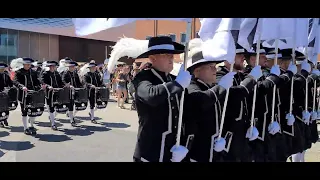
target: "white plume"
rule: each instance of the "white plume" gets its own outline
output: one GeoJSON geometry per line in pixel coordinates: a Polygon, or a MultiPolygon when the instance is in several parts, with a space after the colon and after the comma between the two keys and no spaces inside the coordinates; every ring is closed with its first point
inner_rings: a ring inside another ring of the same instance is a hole
{"type": "Polygon", "coordinates": [[[148,51],[148,40],[139,40],[131,38],[129,38],[123,37],[125,38],[121,38],[112,48],[114,49],[111,52],[108,64],[108,71],[111,72],[112,72],[115,67],[116,64],[119,59],[126,56],[131,58],[135,58],[139,56],[141,54],[147,51],[148,51]]]}
{"type": "Polygon", "coordinates": [[[84,79],[84,75],[89,72],[89,68],[87,67],[89,67],[89,63],[87,63],[79,69],[79,73],[78,73],[80,80],[83,80],[84,79]]]}
{"type": "MultiPolygon", "coordinates": [[[[193,55],[194,54],[200,51],[201,51],[201,49],[203,42],[200,38],[197,38],[190,40],[188,46],[189,44],[188,49],[188,57],[192,57],[193,55]]],[[[184,53],[180,54],[180,59],[183,60],[184,60],[184,53]]]]}
{"type": "Polygon", "coordinates": [[[60,73],[68,69],[65,65],[66,65],[65,60],[66,59],[61,59],[59,62],[59,67],[57,69],[58,72],[60,73]]]}
{"type": "Polygon", "coordinates": [[[16,71],[22,68],[23,68],[23,59],[21,58],[15,58],[17,59],[13,59],[10,64],[10,66],[12,69],[12,71],[16,71]]]}
{"type": "Polygon", "coordinates": [[[173,70],[169,73],[175,76],[177,76],[181,67],[182,63],[176,63],[174,62],[173,66],[173,70]]]}
{"type": "Polygon", "coordinates": [[[43,61],[42,68],[44,71],[49,71],[49,67],[47,67],[47,63],[48,64],[46,60],[44,63],[43,61]]]}

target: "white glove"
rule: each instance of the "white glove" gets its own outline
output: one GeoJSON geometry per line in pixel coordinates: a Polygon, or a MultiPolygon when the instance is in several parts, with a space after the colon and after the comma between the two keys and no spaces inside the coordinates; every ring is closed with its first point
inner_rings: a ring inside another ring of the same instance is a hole
{"type": "Polygon", "coordinates": [[[303,120],[305,124],[309,124],[311,115],[310,112],[304,110],[302,113],[302,120],[303,120]]]}
{"type": "Polygon", "coordinates": [[[317,119],[320,119],[320,110],[318,110],[317,113],[317,119]]]}
{"type": "Polygon", "coordinates": [[[218,84],[220,86],[226,89],[228,89],[233,86],[233,81],[234,75],[237,73],[233,72],[230,72],[228,73],[222,77],[218,84]]]}
{"type": "Polygon", "coordinates": [[[178,146],[176,145],[172,147],[170,151],[172,152],[172,157],[171,161],[174,162],[181,162],[186,156],[188,152],[188,149],[187,148],[183,146],[178,146]]]}
{"type": "Polygon", "coordinates": [[[311,73],[317,75],[315,76],[320,76],[320,71],[317,69],[313,69],[311,73]]]}
{"type": "Polygon", "coordinates": [[[215,140],[214,146],[214,150],[217,152],[219,152],[223,151],[226,145],[226,140],[223,138],[219,138],[215,140]]]}
{"type": "Polygon", "coordinates": [[[255,67],[254,67],[249,74],[251,76],[257,81],[263,74],[262,75],[261,66],[259,65],[255,67]]]}
{"type": "Polygon", "coordinates": [[[91,88],[95,88],[97,86],[91,85],[91,88]]]}
{"type": "Polygon", "coordinates": [[[25,87],[22,88],[23,91],[27,91],[28,89],[25,87]]]}
{"type": "Polygon", "coordinates": [[[275,121],[270,124],[269,125],[268,129],[269,133],[273,135],[279,132],[280,132],[280,126],[278,122],[276,121],[275,121]]]}
{"type": "Polygon", "coordinates": [[[68,87],[71,89],[75,88],[71,85],[68,87]]]}
{"type": "Polygon", "coordinates": [[[288,71],[290,71],[294,74],[298,73],[297,72],[297,66],[291,62],[290,63],[288,69],[288,71]]]}
{"type": "Polygon", "coordinates": [[[247,139],[248,137],[249,141],[252,141],[258,138],[259,133],[258,129],[254,126],[252,127],[251,127],[247,130],[246,137],[247,139]]]}
{"type": "Polygon", "coordinates": [[[318,116],[318,115],[316,111],[312,111],[311,114],[311,122],[315,120],[317,120],[318,116]]]}
{"type": "Polygon", "coordinates": [[[278,76],[279,76],[281,72],[279,66],[280,65],[273,65],[270,71],[270,73],[275,75],[278,76]]]}
{"type": "Polygon", "coordinates": [[[309,63],[305,61],[303,63],[302,61],[301,68],[302,69],[308,72],[309,74],[311,70],[311,67],[309,63]]]}
{"type": "Polygon", "coordinates": [[[185,71],[184,68],[184,64],[182,64],[179,71],[178,76],[177,76],[175,81],[180,84],[183,88],[187,88],[189,85],[191,81],[191,76],[189,71],[185,71]]]}
{"type": "Polygon", "coordinates": [[[292,126],[294,124],[295,120],[295,118],[293,114],[289,113],[287,115],[286,113],[287,124],[288,126],[292,126]]]}
{"type": "Polygon", "coordinates": [[[54,88],[52,86],[48,86],[48,89],[51,90],[54,88]]]}

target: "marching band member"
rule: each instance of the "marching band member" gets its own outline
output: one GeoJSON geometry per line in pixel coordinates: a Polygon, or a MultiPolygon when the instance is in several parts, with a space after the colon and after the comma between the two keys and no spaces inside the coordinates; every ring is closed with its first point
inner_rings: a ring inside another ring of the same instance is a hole
{"type": "MultiPolygon", "coordinates": [[[[29,58],[17,58],[19,59],[12,60],[10,65],[13,69],[15,72],[15,74],[13,82],[14,85],[19,88],[19,94],[18,98],[20,102],[20,104],[22,115],[22,120],[24,128],[24,133],[27,135],[36,134],[36,130],[34,126],[35,117],[29,117],[30,126],[28,129],[28,122],[27,117],[28,115],[27,110],[22,102],[24,97],[22,96],[29,90],[34,90],[36,91],[41,89],[41,85],[36,72],[31,69],[31,65],[34,61],[33,59],[29,58]]],[[[45,87],[43,86],[42,86],[43,89],[45,87]]]]}
{"type": "MultiPolygon", "coordinates": [[[[265,147],[268,142],[268,134],[264,133],[268,130],[268,125],[271,123],[267,123],[268,120],[265,113],[268,113],[268,104],[272,104],[272,98],[267,98],[267,93],[272,91],[273,87],[279,82],[278,76],[280,72],[279,66],[273,66],[269,75],[260,77],[257,82],[257,88],[255,113],[251,111],[253,110],[251,109],[253,101],[253,94],[252,92],[247,100],[249,116],[254,113],[254,125],[259,133],[259,137],[254,141],[249,139],[250,143],[250,147],[252,148],[253,158],[254,162],[264,162],[268,154],[265,147]]],[[[248,52],[246,59],[248,64],[245,69],[244,73],[249,74],[256,65],[256,43],[253,47],[254,52],[248,52]]],[[[266,54],[266,48],[260,45],[261,48],[259,53],[259,60],[258,65],[265,70],[267,61],[266,54]]]]}
{"type": "Polygon", "coordinates": [[[41,79],[41,83],[47,87],[47,95],[46,99],[48,107],[49,115],[49,119],[51,123],[51,126],[52,130],[58,130],[55,124],[55,107],[52,103],[54,96],[52,96],[53,91],[53,88],[63,88],[64,86],[60,74],[56,71],[56,67],[58,64],[57,62],[53,61],[48,61],[46,65],[48,68],[49,66],[49,71],[46,71],[42,73],[41,79]]]}
{"type": "MultiPolygon", "coordinates": [[[[247,137],[252,140],[258,137],[257,131],[252,130],[252,134],[246,133],[249,131],[250,133],[250,121],[248,111],[247,98],[253,91],[254,86],[256,82],[262,75],[261,66],[255,66],[247,76],[241,72],[244,68],[244,63],[246,51],[238,43],[236,47],[237,52],[233,69],[236,73],[234,77],[233,85],[234,89],[238,89],[236,93],[231,93],[230,92],[225,115],[224,129],[224,133],[232,136],[226,140],[227,146],[231,146],[225,150],[227,152],[224,158],[224,161],[251,162],[252,160],[251,153],[251,149],[249,145],[249,141],[245,138],[247,137]]],[[[220,66],[217,73],[217,77],[218,83],[223,76],[230,72],[231,64],[226,61],[224,61],[225,66],[220,66]]]]}
{"type": "Polygon", "coordinates": [[[186,155],[188,151],[184,146],[175,146],[177,129],[179,116],[179,101],[182,91],[190,84],[191,76],[189,72],[184,70],[182,65],[176,78],[169,74],[173,69],[173,64],[174,54],[178,54],[183,53],[184,46],[175,42],[174,43],[170,37],[152,37],[148,42],[148,51],[137,57],[138,58],[149,58],[153,66],[148,70],[144,70],[137,74],[132,82],[136,90],[136,94],[135,95],[137,112],[139,117],[139,128],[136,146],[133,158],[135,162],[180,162],[186,155]]]}
{"type": "MultiPolygon", "coordinates": [[[[279,134],[274,132],[269,134],[269,143],[267,140],[266,145],[270,153],[267,157],[266,161],[275,161],[286,162],[288,157],[292,154],[289,153],[291,146],[291,137],[290,133],[294,122],[294,117],[288,117],[290,102],[291,82],[293,75],[297,72],[297,68],[295,64],[290,63],[292,59],[292,49],[286,49],[280,50],[279,48],[277,58],[278,66],[280,67],[279,80],[276,84],[276,93],[275,116],[275,122],[280,124],[279,130],[279,134]]],[[[267,64],[269,68],[272,67],[271,70],[275,66],[274,62],[275,58],[275,49],[270,50],[267,56],[268,60],[267,64]]],[[[267,96],[269,101],[269,107],[272,107],[272,99],[273,93],[270,91],[267,96]]],[[[270,109],[269,112],[273,112],[270,109]]],[[[269,72],[272,73],[272,71],[269,72]]]]}
{"type": "MultiPolygon", "coordinates": [[[[13,83],[10,77],[6,72],[5,74],[5,70],[8,66],[8,65],[4,63],[0,63],[0,92],[4,91],[6,87],[13,87],[13,83]]],[[[0,121],[0,126],[9,126],[8,123],[7,119],[3,119],[5,120],[0,121]]],[[[9,114],[9,110],[7,113],[6,111],[6,116],[10,115],[9,114]]]]}
{"type": "MultiPolygon", "coordinates": [[[[225,138],[218,139],[219,127],[223,104],[220,103],[220,99],[225,98],[226,90],[233,86],[233,78],[236,72],[230,72],[221,78],[218,84],[215,84],[216,78],[216,64],[224,61],[223,60],[217,61],[209,61],[204,59],[201,48],[197,46],[196,41],[200,41],[199,46],[201,43],[201,39],[194,39],[189,42],[189,49],[187,65],[187,69],[193,76],[190,84],[185,91],[183,123],[184,122],[183,128],[184,132],[183,134],[185,146],[189,149],[188,157],[187,161],[196,162],[212,162],[221,161],[219,154],[213,151],[220,152],[225,149],[225,138]]],[[[243,84],[246,85],[252,86],[252,84],[243,84]]]]}
{"type": "MultiPolygon", "coordinates": [[[[80,80],[79,76],[75,71],[76,66],[78,66],[79,65],[75,62],[73,61],[66,64],[64,65],[69,69],[63,72],[62,73],[62,82],[65,84],[70,84],[70,87],[71,89],[76,88],[82,88],[83,86],[80,80]]],[[[72,126],[76,126],[76,123],[74,117],[74,100],[72,97],[70,100],[70,104],[68,108],[68,115],[70,119],[71,124],[72,126]]]]}
{"type": "Polygon", "coordinates": [[[294,78],[294,86],[293,97],[294,101],[293,106],[293,113],[296,118],[294,125],[294,136],[292,139],[292,162],[300,162],[303,158],[305,149],[308,149],[311,144],[307,139],[310,131],[309,127],[309,123],[311,114],[307,111],[305,111],[305,100],[306,96],[302,93],[306,93],[306,82],[310,72],[311,72],[311,67],[309,63],[304,59],[299,59],[305,56],[301,53],[296,50],[296,62],[298,71],[294,78]]]}
{"type": "Polygon", "coordinates": [[[37,72],[38,77],[40,78],[40,76],[42,69],[42,62],[37,61],[31,64],[34,66],[32,69],[37,72]]]}
{"type": "Polygon", "coordinates": [[[86,86],[89,91],[89,96],[90,110],[89,115],[92,123],[97,123],[94,116],[94,112],[96,100],[96,95],[95,88],[98,87],[105,87],[104,83],[103,83],[101,78],[96,69],[97,65],[95,63],[91,62],[89,62],[87,69],[88,67],[90,71],[88,72],[84,75],[84,79],[86,84],[86,86]]]}

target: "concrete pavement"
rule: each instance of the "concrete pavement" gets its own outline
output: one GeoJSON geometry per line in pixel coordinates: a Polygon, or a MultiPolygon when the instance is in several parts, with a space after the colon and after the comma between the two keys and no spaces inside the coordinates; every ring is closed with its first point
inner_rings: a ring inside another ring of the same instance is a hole
{"type": "MultiPolygon", "coordinates": [[[[125,105],[127,109],[119,109],[116,102],[109,102],[107,110],[99,110],[94,113],[100,124],[92,124],[89,119],[88,114],[88,110],[77,113],[79,127],[75,128],[70,125],[69,119],[65,115],[59,114],[56,121],[59,131],[53,131],[51,130],[47,111],[40,117],[36,119],[36,127],[38,130],[38,134],[36,137],[24,135],[20,114],[20,110],[16,110],[11,112],[9,120],[10,127],[5,129],[3,128],[0,129],[0,162],[81,162],[132,162],[132,156],[135,144],[138,125],[138,120],[136,111],[129,111],[130,104],[125,105]]],[[[320,144],[316,143],[311,149],[307,151],[306,158],[306,162],[319,162],[320,144]]]]}

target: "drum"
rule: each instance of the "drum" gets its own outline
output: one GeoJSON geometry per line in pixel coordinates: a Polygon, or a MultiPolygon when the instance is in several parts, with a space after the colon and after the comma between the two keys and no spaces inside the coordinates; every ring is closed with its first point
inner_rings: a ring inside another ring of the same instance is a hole
{"type": "Polygon", "coordinates": [[[100,87],[96,88],[96,105],[97,109],[102,109],[106,108],[108,103],[109,97],[109,93],[110,93],[108,88],[104,87],[100,87]]]}
{"type": "Polygon", "coordinates": [[[0,93],[0,103],[1,101],[0,106],[0,121],[3,121],[8,119],[9,115],[9,100],[8,91],[3,91],[1,92],[0,93]]]}
{"type": "Polygon", "coordinates": [[[43,114],[45,102],[45,94],[44,90],[40,89],[42,90],[36,91],[27,91],[24,101],[25,107],[27,110],[27,115],[30,117],[35,117],[40,116],[43,114]]]}
{"type": "Polygon", "coordinates": [[[12,111],[16,109],[17,109],[18,103],[18,92],[19,92],[17,88],[16,87],[12,87],[8,90],[9,102],[9,110],[12,111]]]}
{"type": "Polygon", "coordinates": [[[70,100],[71,96],[70,95],[71,93],[70,88],[66,87],[62,88],[58,88],[53,90],[54,94],[53,93],[54,98],[53,98],[55,109],[57,113],[64,113],[68,111],[68,105],[70,104],[70,100]]]}
{"type": "Polygon", "coordinates": [[[75,88],[74,91],[74,98],[75,110],[80,111],[85,110],[87,108],[88,100],[88,93],[86,88],[75,88]]]}

